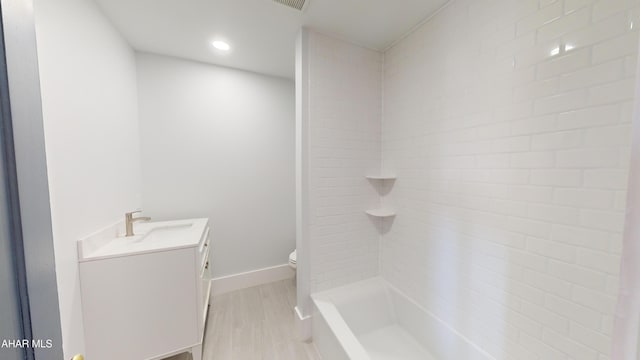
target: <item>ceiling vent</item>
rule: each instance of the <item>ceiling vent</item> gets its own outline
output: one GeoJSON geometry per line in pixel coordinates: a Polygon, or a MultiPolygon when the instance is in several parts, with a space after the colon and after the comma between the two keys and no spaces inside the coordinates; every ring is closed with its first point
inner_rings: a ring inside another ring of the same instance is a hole
{"type": "Polygon", "coordinates": [[[275,2],[295,9],[301,11],[303,10],[308,0],[272,0],[275,2]]]}

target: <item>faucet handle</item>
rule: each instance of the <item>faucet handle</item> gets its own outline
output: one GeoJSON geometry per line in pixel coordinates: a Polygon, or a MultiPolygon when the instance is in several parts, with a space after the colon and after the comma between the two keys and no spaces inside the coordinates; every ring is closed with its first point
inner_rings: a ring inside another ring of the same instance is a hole
{"type": "Polygon", "coordinates": [[[139,213],[140,213],[144,210],[136,210],[136,211],[125,213],[126,220],[129,222],[142,221],[149,221],[152,219],[149,217],[141,216],[135,217],[132,215],[139,213]]]}
{"type": "Polygon", "coordinates": [[[140,213],[144,210],[136,210],[131,212],[126,212],[125,215],[125,219],[128,221],[132,221],[134,218],[134,216],[132,215],[140,213]]]}
{"type": "Polygon", "coordinates": [[[149,217],[138,217],[134,218],[133,215],[134,214],[142,212],[142,210],[138,210],[134,211],[125,213],[125,236],[127,237],[132,236],[134,235],[133,228],[133,223],[139,221],[149,221],[152,219],[149,217]]]}

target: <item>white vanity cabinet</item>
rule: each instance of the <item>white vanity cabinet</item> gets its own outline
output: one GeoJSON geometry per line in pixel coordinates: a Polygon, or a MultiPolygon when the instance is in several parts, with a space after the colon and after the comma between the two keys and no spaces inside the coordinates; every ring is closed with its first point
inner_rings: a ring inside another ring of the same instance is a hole
{"type": "Polygon", "coordinates": [[[195,360],[201,359],[203,337],[211,288],[211,259],[210,231],[207,219],[193,219],[179,221],[136,224],[136,236],[127,238],[101,235],[79,241],[79,265],[86,350],[87,358],[93,360],[155,360],[186,351],[191,351],[195,360]]]}

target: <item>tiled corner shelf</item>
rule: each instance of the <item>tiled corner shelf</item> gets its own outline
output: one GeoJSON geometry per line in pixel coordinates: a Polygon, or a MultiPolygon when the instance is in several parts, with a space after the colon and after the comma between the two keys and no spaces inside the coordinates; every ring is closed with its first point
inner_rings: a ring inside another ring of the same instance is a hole
{"type": "MultiPolygon", "coordinates": [[[[382,207],[381,208],[371,209],[365,211],[368,215],[379,218],[387,218],[396,216],[396,212],[395,209],[382,207]]],[[[380,181],[384,182],[385,181],[391,181],[396,180],[397,176],[392,174],[386,173],[381,173],[377,174],[367,175],[364,177],[370,180],[380,181]]]]}
{"type": "Polygon", "coordinates": [[[368,179],[373,180],[394,180],[397,178],[396,175],[386,174],[382,174],[384,175],[370,175],[364,176],[368,179]]]}
{"type": "Polygon", "coordinates": [[[392,217],[396,215],[396,211],[394,209],[388,208],[380,208],[376,209],[372,209],[365,211],[368,215],[370,215],[374,217],[383,218],[392,217]]]}

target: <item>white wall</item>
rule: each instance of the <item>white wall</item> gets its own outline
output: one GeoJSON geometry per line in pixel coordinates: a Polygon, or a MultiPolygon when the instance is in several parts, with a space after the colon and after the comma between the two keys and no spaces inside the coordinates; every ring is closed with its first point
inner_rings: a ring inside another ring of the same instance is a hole
{"type": "Polygon", "coordinates": [[[212,225],[213,265],[214,276],[218,277],[287,263],[289,254],[295,247],[295,201],[294,152],[295,110],[293,81],[221,67],[149,54],[137,54],[143,173],[143,195],[145,212],[156,220],[174,218],[209,217],[212,225]]]}
{"type": "Polygon", "coordinates": [[[309,193],[307,208],[309,227],[308,239],[310,272],[309,277],[311,293],[342,285],[373,276],[378,275],[379,223],[365,214],[366,209],[377,207],[380,200],[376,189],[364,176],[379,171],[381,145],[380,130],[382,97],[382,54],[311,31],[307,35],[306,56],[308,87],[307,159],[306,177],[308,181],[309,193]]]}
{"type": "Polygon", "coordinates": [[[64,352],[65,359],[84,351],[84,344],[77,264],[76,240],[120,219],[125,212],[139,207],[141,179],[135,67],[134,53],[101,13],[93,2],[88,0],[37,0],[34,4],[43,108],[57,278],[64,352]]]}
{"type": "Polygon", "coordinates": [[[383,167],[397,172],[399,178],[387,200],[400,210],[394,224],[382,240],[382,275],[391,282],[498,359],[583,360],[609,360],[613,319],[617,293],[630,149],[630,126],[635,85],[640,0],[563,1],[457,0],[385,54],[383,145],[383,167]]]}

